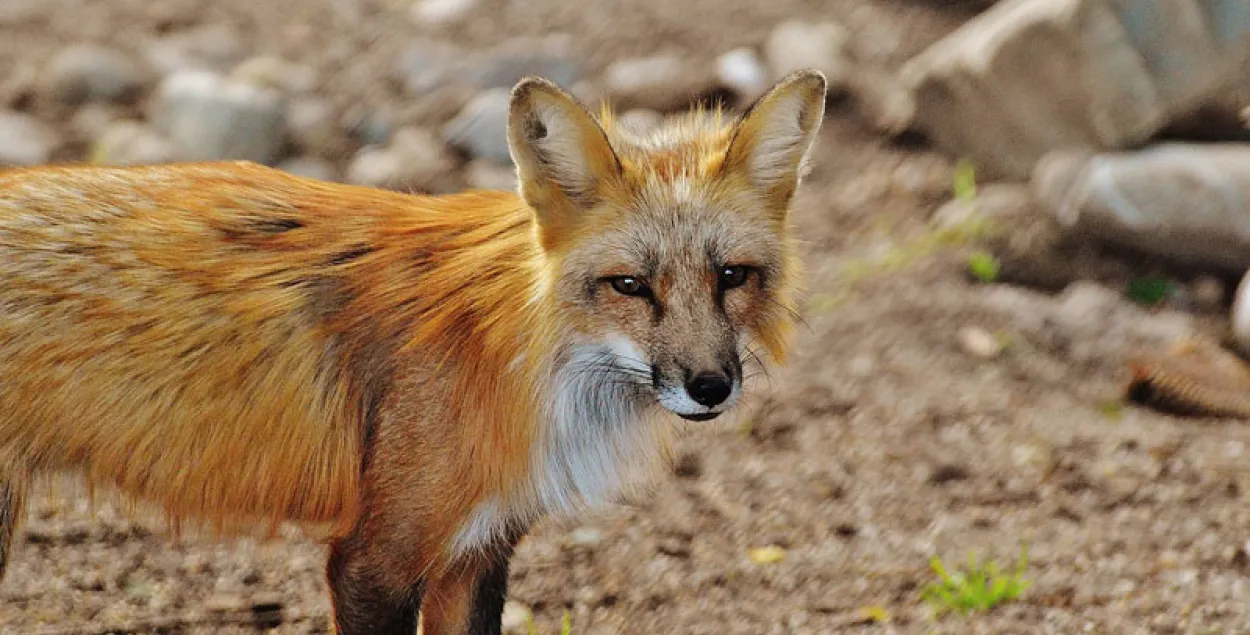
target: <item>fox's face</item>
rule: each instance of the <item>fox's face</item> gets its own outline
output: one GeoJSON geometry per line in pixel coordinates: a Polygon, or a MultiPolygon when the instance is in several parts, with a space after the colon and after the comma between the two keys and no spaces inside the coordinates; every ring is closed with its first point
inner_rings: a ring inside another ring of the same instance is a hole
{"type": "Polygon", "coordinates": [[[788,206],[799,180],[802,165],[823,115],[825,80],[811,70],[790,75],[752,107],[742,119],[723,126],[719,114],[694,116],[638,139],[614,128],[610,113],[598,121],[564,92],[543,80],[525,80],[514,91],[508,133],[525,200],[535,210],[537,234],[552,266],[552,281],[564,315],[576,334],[587,373],[597,373],[614,393],[651,401],[688,420],[710,420],[732,407],[740,396],[745,375],[761,364],[760,352],[781,358],[791,319],[794,264],[787,224],[788,206]]]}

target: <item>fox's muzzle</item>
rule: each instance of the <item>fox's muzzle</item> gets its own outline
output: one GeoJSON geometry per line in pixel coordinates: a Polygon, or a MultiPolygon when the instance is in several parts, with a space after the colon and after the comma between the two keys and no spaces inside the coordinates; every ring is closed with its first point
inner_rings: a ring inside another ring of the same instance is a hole
{"type": "Polygon", "coordinates": [[[730,363],[724,364],[719,368],[694,371],[683,365],[674,364],[672,373],[666,373],[658,366],[653,366],[653,380],[660,404],[674,413],[688,420],[703,421],[714,419],[734,405],[741,391],[741,365],[734,355],[730,363]]]}

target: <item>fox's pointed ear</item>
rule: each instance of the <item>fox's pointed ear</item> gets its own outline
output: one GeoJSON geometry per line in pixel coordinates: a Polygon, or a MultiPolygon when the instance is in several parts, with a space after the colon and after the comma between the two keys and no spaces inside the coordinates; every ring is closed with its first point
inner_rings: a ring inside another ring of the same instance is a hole
{"type": "Polygon", "coordinates": [[[823,118],[826,95],[826,79],[821,72],[809,69],[794,72],[783,79],[751,107],[735,127],[725,160],[725,169],[744,177],[773,203],[784,206],[792,196],[802,175],[806,159],[823,118]]]}
{"type": "Polygon", "coordinates": [[[525,78],[512,89],[508,125],[508,141],[511,155],[517,168],[520,192],[525,201],[535,210],[546,240],[570,229],[582,211],[595,205],[602,197],[605,188],[616,183],[622,172],[618,157],[613,150],[603,129],[582,105],[553,83],[541,78],[525,78]]]}

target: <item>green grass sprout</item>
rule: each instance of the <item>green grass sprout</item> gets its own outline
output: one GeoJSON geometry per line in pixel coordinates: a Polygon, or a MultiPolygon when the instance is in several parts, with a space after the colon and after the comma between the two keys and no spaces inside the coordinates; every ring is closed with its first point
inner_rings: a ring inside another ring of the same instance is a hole
{"type": "Polygon", "coordinates": [[[1027,549],[1023,548],[1015,570],[1008,572],[1000,571],[998,564],[992,560],[981,562],[974,552],[970,554],[967,569],[949,571],[939,557],[935,555],[930,562],[931,569],[938,575],[939,580],[924,587],[921,592],[922,598],[932,606],[938,615],[953,612],[964,614],[989,611],[1000,604],[1017,599],[1032,583],[1023,577],[1028,565],[1027,549]]]}

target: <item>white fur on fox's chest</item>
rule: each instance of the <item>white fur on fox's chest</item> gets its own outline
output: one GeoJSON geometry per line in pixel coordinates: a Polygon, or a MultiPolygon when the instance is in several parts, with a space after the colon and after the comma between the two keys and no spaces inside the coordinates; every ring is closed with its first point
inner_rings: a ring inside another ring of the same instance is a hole
{"type": "Polygon", "coordinates": [[[458,531],[451,546],[452,554],[464,554],[490,545],[498,541],[509,520],[521,520],[528,525],[545,515],[571,515],[582,509],[610,504],[623,491],[648,476],[662,459],[668,439],[654,409],[622,397],[620,383],[609,377],[607,381],[586,369],[614,353],[628,359],[638,359],[621,341],[613,341],[607,346],[587,346],[574,350],[569,363],[553,375],[545,435],[532,451],[529,486],[506,499],[496,496],[479,503],[458,531]]]}

